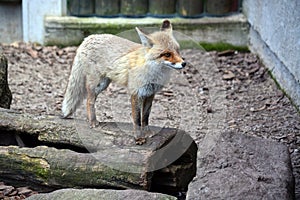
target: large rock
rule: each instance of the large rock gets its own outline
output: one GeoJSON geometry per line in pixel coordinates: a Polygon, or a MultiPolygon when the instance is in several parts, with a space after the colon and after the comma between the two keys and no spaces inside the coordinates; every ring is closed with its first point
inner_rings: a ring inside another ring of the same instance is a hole
{"type": "Polygon", "coordinates": [[[149,200],[176,200],[177,198],[175,197],[163,194],[146,192],[147,191],[135,190],[116,190],[94,189],[61,189],[63,190],[58,190],[51,193],[45,194],[37,194],[26,199],[31,200],[83,200],[81,199],[90,200],[100,200],[98,199],[105,200],[149,200]]]}
{"type": "Polygon", "coordinates": [[[7,69],[8,67],[7,60],[4,55],[0,54],[0,107],[9,109],[11,104],[12,96],[11,92],[8,86],[7,75],[7,69]]]}
{"type": "Polygon", "coordinates": [[[232,133],[221,133],[215,145],[210,152],[204,155],[201,151],[198,152],[197,171],[197,177],[190,183],[187,196],[188,200],[209,199],[252,199],[278,199],[283,200],[294,199],[294,181],[289,154],[287,146],[270,140],[232,133]]]}

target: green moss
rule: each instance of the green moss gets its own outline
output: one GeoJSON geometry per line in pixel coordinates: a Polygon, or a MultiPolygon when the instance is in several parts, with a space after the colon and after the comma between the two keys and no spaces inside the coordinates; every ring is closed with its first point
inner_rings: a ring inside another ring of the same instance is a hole
{"type": "Polygon", "coordinates": [[[191,40],[181,40],[183,41],[179,41],[179,43],[181,47],[181,49],[197,49],[207,51],[219,51],[232,50],[236,50],[240,52],[249,52],[249,50],[247,46],[238,46],[227,43],[219,42],[221,43],[212,43],[204,42],[196,43],[195,41],[191,40]]]}
{"type": "Polygon", "coordinates": [[[36,175],[36,176],[41,178],[44,180],[46,180],[48,178],[49,174],[49,165],[44,159],[38,158],[32,158],[25,155],[20,155],[21,160],[23,161],[21,164],[21,170],[28,171],[26,172],[31,172],[36,175]]]}
{"type": "Polygon", "coordinates": [[[200,42],[199,44],[207,51],[219,51],[232,50],[236,50],[240,52],[249,52],[249,50],[247,46],[238,46],[227,43],[219,42],[221,43],[214,43],[200,42]]]}
{"type": "Polygon", "coordinates": [[[1,155],[0,156],[0,164],[2,168],[6,168],[13,172],[13,173],[17,173],[21,175],[24,174],[33,174],[36,178],[38,180],[42,180],[44,181],[48,179],[49,175],[50,166],[46,160],[41,158],[36,158],[25,155],[24,154],[14,153],[15,149],[10,149],[11,152],[5,153],[1,155]]]}
{"type": "Polygon", "coordinates": [[[96,185],[109,185],[110,187],[117,188],[122,184],[124,188],[128,187],[133,188],[140,189],[139,180],[140,182],[140,177],[135,175],[136,174],[121,172],[110,167],[102,166],[97,166],[100,168],[93,169],[88,166],[74,168],[70,168],[62,167],[61,169],[57,168],[51,171],[51,176],[49,180],[50,183],[53,179],[57,183],[69,187],[79,186],[96,185]]]}
{"type": "Polygon", "coordinates": [[[281,87],[281,86],[274,76],[270,70],[268,70],[268,73],[275,83],[278,88],[282,91],[284,95],[288,98],[291,103],[296,109],[299,114],[300,114],[300,110],[298,106],[295,104],[293,100],[284,89],[284,88],[281,87]]]}

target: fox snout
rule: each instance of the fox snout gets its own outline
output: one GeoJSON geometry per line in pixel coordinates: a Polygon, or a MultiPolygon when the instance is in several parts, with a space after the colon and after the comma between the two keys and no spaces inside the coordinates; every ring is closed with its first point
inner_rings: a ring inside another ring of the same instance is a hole
{"type": "Polygon", "coordinates": [[[183,69],[186,65],[186,62],[184,62],[181,64],[182,66],[183,69]]]}
{"type": "Polygon", "coordinates": [[[165,65],[166,65],[171,68],[179,70],[179,69],[183,69],[186,65],[186,62],[185,61],[179,62],[178,62],[174,63],[176,62],[164,61],[165,65]]]}
{"type": "Polygon", "coordinates": [[[168,53],[170,52],[166,53],[161,56],[164,61],[164,64],[171,68],[176,69],[181,69],[185,67],[186,66],[186,62],[184,61],[184,57],[183,59],[178,53],[168,53]]]}
{"type": "Polygon", "coordinates": [[[186,66],[186,62],[183,61],[182,63],[171,63],[171,67],[175,69],[182,69],[186,66]]]}

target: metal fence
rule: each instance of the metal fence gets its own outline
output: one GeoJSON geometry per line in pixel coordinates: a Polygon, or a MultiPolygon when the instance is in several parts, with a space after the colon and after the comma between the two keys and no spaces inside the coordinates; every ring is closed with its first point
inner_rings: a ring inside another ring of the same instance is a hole
{"type": "Polygon", "coordinates": [[[144,17],[148,16],[157,17],[181,17],[196,18],[206,16],[222,16],[229,15],[235,13],[240,12],[241,4],[241,0],[67,0],[68,15],[87,17],[85,16],[113,17],[144,17]]]}

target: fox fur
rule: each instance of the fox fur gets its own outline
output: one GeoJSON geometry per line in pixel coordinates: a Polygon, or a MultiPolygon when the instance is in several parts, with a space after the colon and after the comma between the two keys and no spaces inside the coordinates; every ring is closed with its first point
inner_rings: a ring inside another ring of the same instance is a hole
{"type": "MultiPolygon", "coordinates": [[[[96,34],[87,36],[77,50],[73,63],[69,80],[62,105],[63,118],[66,118],[73,114],[85,98],[87,98],[87,117],[91,128],[96,126],[100,123],[96,120],[95,107],[95,102],[98,94],[107,88],[111,82],[127,87],[128,91],[131,96],[132,114],[134,129],[139,135],[143,135],[142,132],[147,129],[149,117],[154,96],[169,80],[172,69],[182,69],[186,64],[179,53],[179,45],[173,36],[171,23],[167,20],[163,20],[161,30],[148,35],[137,28],[136,29],[141,41],[141,45],[120,37],[108,34],[96,34]]],[[[138,137],[138,140],[142,140],[141,144],[145,142],[143,137],[138,137]]]]}

